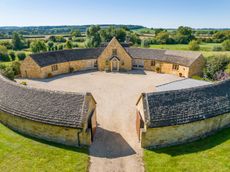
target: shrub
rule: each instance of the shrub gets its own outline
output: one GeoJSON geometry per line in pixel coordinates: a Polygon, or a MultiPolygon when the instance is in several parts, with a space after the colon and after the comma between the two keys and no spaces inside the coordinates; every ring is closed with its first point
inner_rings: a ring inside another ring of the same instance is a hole
{"type": "Polygon", "coordinates": [[[224,50],[229,51],[230,51],[230,40],[225,40],[222,44],[222,45],[224,49],[224,50]]]}
{"type": "Polygon", "coordinates": [[[12,68],[13,67],[7,67],[3,70],[1,70],[2,75],[6,77],[11,80],[14,80],[14,72],[12,68]]]}
{"type": "Polygon", "coordinates": [[[230,65],[229,63],[226,67],[225,71],[224,72],[230,75],[230,65]]]}
{"type": "Polygon", "coordinates": [[[214,51],[222,51],[223,50],[222,46],[215,46],[211,49],[214,51]]]}
{"type": "Polygon", "coordinates": [[[149,47],[150,43],[151,42],[147,39],[145,39],[141,41],[141,47],[145,48],[149,47]]]}
{"type": "Polygon", "coordinates": [[[198,41],[193,40],[191,41],[190,42],[188,46],[189,50],[196,51],[198,51],[200,48],[198,41]]]}
{"type": "Polygon", "coordinates": [[[19,52],[18,51],[17,56],[19,60],[24,60],[26,58],[26,54],[23,52],[19,52]]]}
{"type": "Polygon", "coordinates": [[[6,62],[12,61],[11,60],[11,59],[9,55],[7,54],[1,54],[0,52],[0,60],[6,62]]]}
{"type": "Polygon", "coordinates": [[[20,67],[21,63],[17,61],[14,61],[11,66],[13,70],[15,75],[19,75],[20,73],[20,67]]]}
{"type": "Polygon", "coordinates": [[[19,83],[22,85],[27,86],[27,82],[23,81],[19,83]]]}
{"type": "Polygon", "coordinates": [[[204,80],[202,77],[195,75],[191,77],[193,78],[191,79],[200,80],[204,80]]]}
{"type": "Polygon", "coordinates": [[[230,58],[228,56],[224,55],[221,55],[217,56],[213,56],[208,58],[206,64],[204,71],[204,77],[210,79],[215,80],[216,78],[215,76],[218,72],[223,71],[225,70],[227,66],[230,62],[230,58]]]}
{"type": "Polygon", "coordinates": [[[15,61],[16,57],[15,52],[14,51],[10,51],[9,53],[9,57],[10,56],[12,61],[15,61]]]}

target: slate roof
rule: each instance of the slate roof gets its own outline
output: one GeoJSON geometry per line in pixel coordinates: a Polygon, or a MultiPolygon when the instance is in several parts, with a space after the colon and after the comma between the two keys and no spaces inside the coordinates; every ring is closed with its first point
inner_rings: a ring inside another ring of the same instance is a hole
{"type": "Polygon", "coordinates": [[[84,49],[65,50],[60,51],[46,52],[45,53],[31,54],[30,57],[41,67],[43,67],[59,63],[67,62],[71,61],[82,60],[93,59],[97,59],[104,49],[105,48],[86,48],[84,49]]]}
{"type": "Polygon", "coordinates": [[[85,100],[86,94],[69,93],[65,92],[51,91],[32,88],[24,86],[18,84],[8,80],[0,75],[0,111],[16,116],[43,123],[60,126],[75,128],[83,128],[82,124],[86,121],[87,116],[86,115],[87,109],[88,111],[88,106],[85,100]]]}
{"type": "Polygon", "coordinates": [[[178,90],[162,92],[158,92],[150,93],[143,94],[143,100],[145,115],[145,119],[147,123],[148,127],[152,128],[184,124],[202,120],[213,117],[230,112],[230,79],[222,82],[215,84],[193,88],[178,90]]]}
{"type": "Polygon", "coordinates": [[[186,66],[190,66],[196,59],[202,55],[201,53],[197,52],[184,51],[168,50],[153,49],[141,48],[125,48],[128,53],[134,58],[139,59],[156,60],[164,62],[168,62],[172,63],[186,66]]]}

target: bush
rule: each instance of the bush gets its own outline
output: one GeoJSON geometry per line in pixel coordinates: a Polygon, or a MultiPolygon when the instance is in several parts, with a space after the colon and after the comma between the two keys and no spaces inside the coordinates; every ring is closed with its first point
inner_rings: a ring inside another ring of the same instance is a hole
{"type": "Polygon", "coordinates": [[[150,44],[150,40],[146,39],[145,39],[141,41],[141,47],[146,48],[148,48],[150,44]]]}
{"type": "Polygon", "coordinates": [[[18,51],[17,56],[19,60],[24,60],[26,58],[26,54],[23,52],[19,52],[18,51]]]}
{"type": "Polygon", "coordinates": [[[19,75],[20,73],[20,67],[21,63],[17,61],[14,61],[11,66],[13,70],[15,75],[19,75]]]}
{"type": "Polygon", "coordinates": [[[11,59],[8,54],[4,54],[0,53],[0,60],[6,62],[12,61],[11,60],[11,59]]]}
{"type": "Polygon", "coordinates": [[[222,45],[224,49],[224,50],[229,51],[230,51],[230,40],[225,40],[222,44],[222,45]]]}
{"type": "Polygon", "coordinates": [[[212,50],[213,51],[222,51],[223,50],[222,46],[214,46],[212,50]]]}
{"type": "Polygon", "coordinates": [[[15,52],[14,51],[10,51],[9,53],[9,57],[10,56],[12,61],[15,61],[16,57],[15,52]]]}
{"type": "Polygon", "coordinates": [[[226,67],[225,71],[224,72],[230,75],[230,65],[229,63],[226,67]]]}
{"type": "Polygon", "coordinates": [[[22,85],[27,86],[27,82],[23,81],[19,83],[22,85]]]}
{"type": "Polygon", "coordinates": [[[13,67],[7,67],[3,70],[1,70],[1,74],[11,80],[14,80],[14,75],[15,77],[13,69],[11,68],[13,67]]]}
{"type": "Polygon", "coordinates": [[[228,56],[224,55],[221,55],[217,56],[213,56],[208,58],[206,64],[204,71],[204,77],[210,79],[214,80],[216,79],[215,75],[219,72],[222,71],[226,71],[224,70],[228,67],[227,66],[230,62],[230,58],[228,56]]]}
{"type": "Polygon", "coordinates": [[[196,51],[200,50],[200,47],[198,41],[193,40],[192,42],[191,40],[188,46],[189,50],[196,51]]]}

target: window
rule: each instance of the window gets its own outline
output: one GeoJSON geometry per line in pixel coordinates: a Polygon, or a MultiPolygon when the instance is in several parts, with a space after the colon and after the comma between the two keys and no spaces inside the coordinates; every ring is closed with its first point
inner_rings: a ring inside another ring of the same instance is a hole
{"type": "Polygon", "coordinates": [[[175,64],[173,64],[172,69],[175,70],[179,70],[179,65],[175,64]]]}
{"type": "Polygon", "coordinates": [[[154,60],[151,61],[151,66],[155,66],[156,65],[154,60]]]}
{"type": "Polygon", "coordinates": [[[58,69],[58,65],[52,65],[51,67],[52,71],[57,71],[58,69]]]}
{"type": "Polygon", "coordinates": [[[112,51],[112,55],[115,55],[113,56],[117,55],[117,49],[113,49],[112,51]]]}

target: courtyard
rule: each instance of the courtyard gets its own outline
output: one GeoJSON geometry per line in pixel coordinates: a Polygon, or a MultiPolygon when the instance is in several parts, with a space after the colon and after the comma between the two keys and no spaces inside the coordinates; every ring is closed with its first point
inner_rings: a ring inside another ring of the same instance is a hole
{"type": "MultiPolygon", "coordinates": [[[[142,160],[142,150],[137,137],[135,125],[136,115],[136,108],[135,110],[136,103],[141,93],[158,91],[159,87],[164,86],[164,91],[166,90],[165,85],[177,83],[174,87],[177,87],[179,82],[184,82],[185,79],[173,75],[165,74],[159,74],[154,72],[134,70],[127,73],[109,73],[96,71],[80,72],[69,74],[60,75],[52,78],[31,80],[27,79],[17,79],[18,83],[24,81],[31,87],[54,90],[73,92],[91,92],[93,95],[97,103],[97,118],[98,126],[94,141],[90,148],[90,171],[109,171],[112,169],[116,169],[116,171],[144,171],[142,160]]],[[[203,85],[207,83],[197,82],[195,86],[203,85]]],[[[190,79],[189,84],[194,81],[190,79]]]]}

